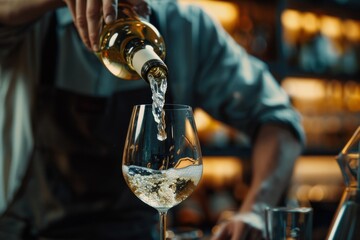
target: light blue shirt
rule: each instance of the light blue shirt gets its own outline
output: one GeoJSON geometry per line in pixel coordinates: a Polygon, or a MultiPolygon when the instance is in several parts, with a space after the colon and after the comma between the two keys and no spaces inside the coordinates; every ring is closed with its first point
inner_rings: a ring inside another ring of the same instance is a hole
{"type": "MultiPolygon", "coordinates": [[[[158,29],[164,38],[167,50],[165,61],[169,69],[169,84],[174,102],[202,108],[213,117],[251,136],[259,125],[268,122],[277,122],[289,125],[304,143],[304,136],[298,113],[292,108],[288,96],[269,72],[264,63],[250,56],[216,23],[199,8],[193,6],[181,7],[173,1],[152,1],[151,6],[158,20],[158,29]]],[[[0,27],[0,169],[0,212],[5,209],[21,182],[33,144],[30,117],[34,88],[39,78],[41,46],[49,20],[48,14],[29,26],[16,28],[0,27]]],[[[58,25],[59,59],[57,66],[56,85],[60,88],[88,95],[108,96],[115,92],[126,91],[130,89],[150,88],[144,80],[134,81],[119,80],[105,69],[95,55],[88,51],[82,43],[73,25],[71,17],[67,8],[57,10],[58,25]]]]}

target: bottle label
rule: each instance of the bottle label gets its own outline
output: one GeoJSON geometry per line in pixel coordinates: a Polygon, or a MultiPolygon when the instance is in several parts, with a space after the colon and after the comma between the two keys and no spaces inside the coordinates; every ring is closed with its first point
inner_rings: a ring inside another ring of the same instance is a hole
{"type": "Polygon", "coordinates": [[[140,76],[142,76],[142,69],[145,63],[146,64],[148,61],[153,60],[159,60],[162,62],[161,58],[155,53],[152,47],[148,45],[145,48],[141,49],[135,53],[134,53],[132,61],[132,64],[135,70],[139,75],[140,76]]]}

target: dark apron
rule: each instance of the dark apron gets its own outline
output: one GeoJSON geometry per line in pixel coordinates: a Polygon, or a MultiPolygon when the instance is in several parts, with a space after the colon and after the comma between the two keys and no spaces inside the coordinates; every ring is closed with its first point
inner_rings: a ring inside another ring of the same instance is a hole
{"type": "MultiPolygon", "coordinates": [[[[121,170],[122,155],[124,142],[133,105],[152,102],[150,87],[134,91],[118,92],[107,98],[82,95],[60,89],[56,89],[51,81],[55,73],[54,69],[46,68],[43,73],[36,97],[33,124],[35,144],[29,167],[22,185],[5,213],[0,219],[0,240],[23,239],[143,239],[155,239],[157,232],[156,228],[158,217],[156,210],[143,203],[130,191],[123,178],[121,170]]],[[[53,58],[45,57],[46,61],[53,58]]]]}

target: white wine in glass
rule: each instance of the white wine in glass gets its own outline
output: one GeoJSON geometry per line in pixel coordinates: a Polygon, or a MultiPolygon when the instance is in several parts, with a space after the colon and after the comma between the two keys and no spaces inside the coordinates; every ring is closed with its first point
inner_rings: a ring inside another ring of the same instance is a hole
{"type": "Polygon", "coordinates": [[[150,206],[158,210],[160,217],[160,239],[164,240],[166,235],[166,219],[167,211],[187,198],[193,192],[200,181],[203,169],[201,151],[193,114],[193,110],[190,106],[165,104],[163,108],[164,112],[163,116],[163,120],[166,137],[159,140],[158,135],[158,124],[154,119],[152,105],[140,105],[134,106],[131,119],[129,125],[123,156],[122,169],[125,180],[132,192],[141,200],[150,206]]]}

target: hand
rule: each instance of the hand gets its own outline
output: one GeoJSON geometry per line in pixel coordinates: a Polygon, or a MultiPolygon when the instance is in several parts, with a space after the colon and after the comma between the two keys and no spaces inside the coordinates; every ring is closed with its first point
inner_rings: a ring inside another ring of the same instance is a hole
{"type": "Polygon", "coordinates": [[[215,233],[210,240],[259,240],[264,239],[262,230],[264,227],[263,219],[256,214],[252,213],[240,213],[234,215],[234,216],[223,222],[218,225],[218,228],[215,233]],[[249,224],[245,223],[248,222],[249,224]],[[253,226],[249,225],[252,224],[253,226]]]}
{"type": "Polygon", "coordinates": [[[87,48],[98,51],[100,25],[102,21],[101,18],[103,18],[106,24],[113,22],[117,16],[117,8],[118,0],[63,0],[68,7],[72,15],[73,20],[81,38],[87,48]]]}
{"type": "Polygon", "coordinates": [[[97,51],[99,50],[99,34],[102,22],[105,21],[106,24],[109,24],[115,21],[117,17],[117,10],[118,2],[122,1],[130,4],[135,6],[139,9],[140,13],[146,11],[144,5],[147,6],[143,0],[63,0],[68,7],[72,15],[73,20],[81,38],[86,47],[90,50],[97,51]]]}

